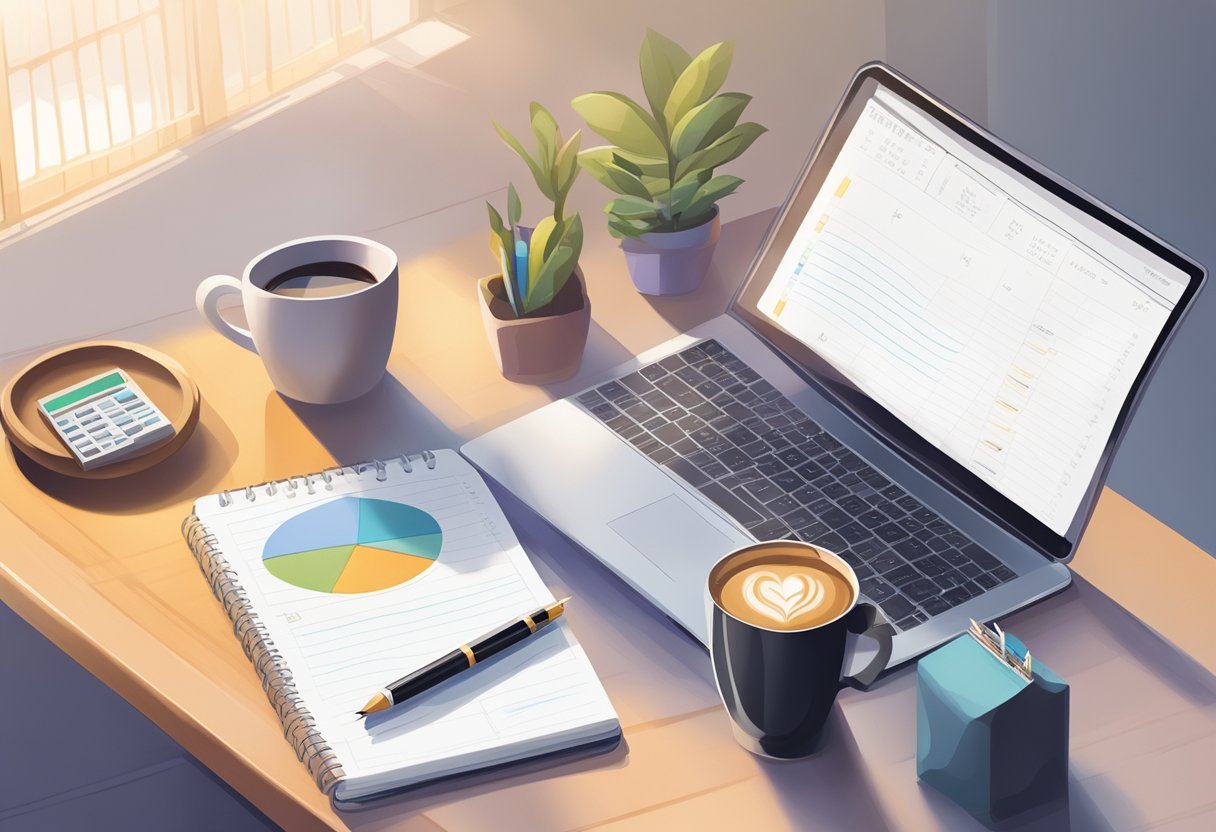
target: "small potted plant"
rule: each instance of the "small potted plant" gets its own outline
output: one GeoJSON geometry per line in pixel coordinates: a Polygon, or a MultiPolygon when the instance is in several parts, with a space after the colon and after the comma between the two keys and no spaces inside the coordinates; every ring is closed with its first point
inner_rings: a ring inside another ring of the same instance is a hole
{"type": "Polygon", "coordinates": [[[731,175],[715,175],[716,168],[740,156],[766,129],[755,122],[738,122],[751,97],[741,93],[719,93],[730,68],[734,45],[728,41],[711,45],[693,59],[675,42],[652,30],[647,30],[640,55],[641,77],[649,111],[625,95],[612,92],[594,92],[576,97],[571,104],[592,130],[613,144],[582,151],[579,164],[593,177],[619,195],[606,206],[611,234],[621,239],[631,277],[639,292],[654,295],[683,294],[699,286],[707,270],[721,229],[717,201],[735,191],[744,180],[731,175]]]}
{"type": "Polygon", "coordinates": [[[495,127],[503,141],[526,163],[541,193],[552,201],[554,210],[533,228],[521,226],[522,204],[513,184],[508,186],[506,223],[492,204],[487,203],[491,230],[490,247],[502,271],[479,281],[482,317],[493,352],[504,376],[513,381],[542,384],[564,380],[578,372],[590,323],[590,302],[578,262],[584,237],[580,215],[565,216],[566,199],[578,174],[579,130],[565,141],[552,114],[537,102],[531,103],[531,127],[536,143],[536,156],[531,155],[514,135],[496,122],[495,127]]]}

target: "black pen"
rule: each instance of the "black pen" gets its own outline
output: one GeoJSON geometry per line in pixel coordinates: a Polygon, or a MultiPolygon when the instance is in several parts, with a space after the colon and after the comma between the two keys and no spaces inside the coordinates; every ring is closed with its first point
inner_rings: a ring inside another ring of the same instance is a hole
{"type": "Polygon", "coordinates": [[[531,636],[562,615],[566,604],[571,599],[567,597],[513,621],[505,626],[470,643],[461,645],[451,652],[380,690],[356,714],[361,717],[392,707],[441,683],[531,636]]]}

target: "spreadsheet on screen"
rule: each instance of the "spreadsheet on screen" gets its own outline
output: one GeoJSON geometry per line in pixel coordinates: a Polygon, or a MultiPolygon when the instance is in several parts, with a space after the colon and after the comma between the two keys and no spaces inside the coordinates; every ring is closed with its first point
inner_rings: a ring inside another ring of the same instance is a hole
{"type": "Polygon", "coordinates": [[[868,100],[759,301],[760,311],[831,363],[843,376],[933,444],[1058,533],[1067,533],[1132,385],[1186,285],[1186,276],[1154,255],[1031,184],[915,108],[881,88],[868,100]]]}

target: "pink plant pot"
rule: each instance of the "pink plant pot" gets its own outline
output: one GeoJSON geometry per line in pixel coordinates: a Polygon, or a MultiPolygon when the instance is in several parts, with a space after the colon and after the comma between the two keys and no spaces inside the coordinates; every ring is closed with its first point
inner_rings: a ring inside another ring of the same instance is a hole
{"type": "Polygon", "coordinates": [[[545,310],[552,313],[516,319],[506,296],[501,273],[480,279],[478,286],[482,319],[492,351],[504,377],[515,382],[533,384],[548,384],[568,379],[578,371],[586,343],[591,317],[591,307],[581,269],[576,266],[572,277],[545,310]]]}
{"type": "Polygon", "coordinates": [[[652,232],[637,238],[625,238],[621,243],[632,280],[638,292],[649,295],[676,295],[688,293],[699,287],[707,272],[720,234],[720,215],[716,207],[712,219],[702,225],[676,232],[652,232]]]}

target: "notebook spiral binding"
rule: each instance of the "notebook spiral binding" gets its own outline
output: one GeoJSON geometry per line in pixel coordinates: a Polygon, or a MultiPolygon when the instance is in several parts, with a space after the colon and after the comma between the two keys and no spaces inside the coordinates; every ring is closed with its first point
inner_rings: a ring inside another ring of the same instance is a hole
{"type": "MultiPolygon", "coordinates": [[[[262,682],[262,686],[281,723],[285,738],[289,741],[323,793],[330,794],[344,774],[336,755],[317,728],[315,720],[302,702],[291,673],[252,606],[235,573],[219,549],[218,542],[193,512],[182,524],[182,533],[213,593],[220,602],[233,625],[233,631],[262,682]]],[[[294,498],[302,486],[308,494],[315,494],[317,487],[332,489],[335,477],[358,475],[374,469],[378,481],[387,480],[389,464],[399,465],[405,473],[412,473],[415,460],[433,469],[436,463],[435,454],[425,451],[418,455],[402,454],[387,460],[371,460],[349,466],[337,466],[313,473],[257,484],[241,489],[219,492],[220,506],[229,507],[242,495],[247,502],[254,502],[261,496],[271,498],[281,494],[286,498],[294,498]]]]}

